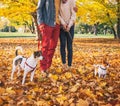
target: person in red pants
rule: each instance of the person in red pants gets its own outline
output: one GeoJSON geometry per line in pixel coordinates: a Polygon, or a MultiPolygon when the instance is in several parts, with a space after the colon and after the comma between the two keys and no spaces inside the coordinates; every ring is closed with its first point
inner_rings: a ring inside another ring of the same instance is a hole
{"type": "Polygon", "coordinates": [[[53,56],[55,51],[55,47],[56,48],[59,36],[60,30],[59,14],[60,0],[40,0],[38,1],[37,16],[38,28],[40,31],[42,35],[42,40],[41,44],[42,48],[41,47],[42,53],[42,54],[44,58],[41,62],[40,60],[40,68],[43,75],[44,76],[46,76],[46,74],[51,65],[53,56]]]}

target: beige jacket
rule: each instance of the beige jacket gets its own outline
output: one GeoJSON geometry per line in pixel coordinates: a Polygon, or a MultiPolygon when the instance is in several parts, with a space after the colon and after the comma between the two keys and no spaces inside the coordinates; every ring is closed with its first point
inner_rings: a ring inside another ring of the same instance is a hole
{"type": "Polygon", "coordinates": [[[62,25],[67,24],[69,28],[75,23],[76,18],[76,14],[74,10],[73,9],[75,6],[75,0],[68,0],[67,2],[63,4],[61,0],[60,9],[60,13],[59,18],[62,25]]]}

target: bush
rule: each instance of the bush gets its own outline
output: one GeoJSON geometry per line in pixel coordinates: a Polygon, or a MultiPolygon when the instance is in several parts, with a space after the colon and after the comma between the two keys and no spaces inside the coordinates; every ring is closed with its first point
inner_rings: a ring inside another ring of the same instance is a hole
{"type": "Polygon", "coordinates": [[[5,26],[2,30],[1,28],[1,32],[16,32],[17,31],[15,27],[13,26],[5,26]]]}

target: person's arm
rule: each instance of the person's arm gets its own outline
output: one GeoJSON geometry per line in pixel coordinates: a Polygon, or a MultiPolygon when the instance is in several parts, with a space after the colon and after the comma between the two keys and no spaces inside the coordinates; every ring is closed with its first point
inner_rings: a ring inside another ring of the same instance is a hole
{"type": "Polygon", "coordinates": [[[39,0],[37,10],[37,19],[38,25],[44,24],[43,23],[43,10],[42,9],[46,0],[39,0]]]}
{"type": "Polygon", "coordinates": [[[70,4],[71,8],[70,6],[71,10],[70,8],[71,14],[71,16],[68,26],[69,30],[74,23],[76,19],[76,14],[74,10],[75,5],[75,1],[73,0],[71,0],[71,6],[70,4]]]}
{"type": "Polygon", "coordinates": [[[59,15],[60,22],[64,29],[68,28],[67,27],[67,25],[63,18],[59,15]]]}
{"type": "Polygon", "coordinates": [[[66,24],[62,17],[59,15],[59,18],[62,25],[66,24]]]}

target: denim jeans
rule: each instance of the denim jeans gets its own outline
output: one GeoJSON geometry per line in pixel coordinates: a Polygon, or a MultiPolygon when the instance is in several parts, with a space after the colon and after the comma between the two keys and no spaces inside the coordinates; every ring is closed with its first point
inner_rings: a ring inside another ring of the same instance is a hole
{"type": "Polygon", "coordinates": [[[70,34],[67,32],[63,30],[65,29],[61,28],[60,31],[60,52],[63,65],[64,64],[66,64],[66,52],[67,54],[68,66],[71,66],[72,64],[72,56],[73,54],[72,43],[74,36],[74,25],[70,28],[70,32],[69,30],[70,34]],[[66,49],[66,44],[67,46],[67,52],[66,49]]]}

